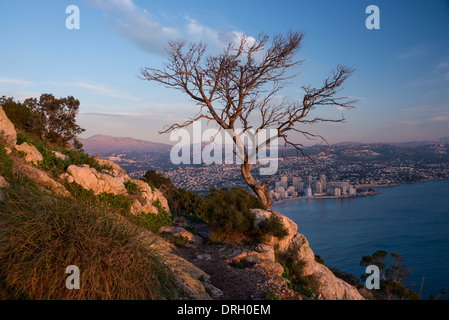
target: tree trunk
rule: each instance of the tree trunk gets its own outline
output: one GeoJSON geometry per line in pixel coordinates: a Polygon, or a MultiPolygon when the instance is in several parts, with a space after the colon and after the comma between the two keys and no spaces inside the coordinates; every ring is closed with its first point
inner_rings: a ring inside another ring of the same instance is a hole
{"type": "Polygon", "coordinates": [[[248,185],[255,193],[259,198],[262,202],[266,209],[267,210],[271,210],[272,208],[272,199],[269,191],[267,188],[267,184],[262,185],[250,174],[251,165],[247,163],[241,165],[241,172],[243,177],[245,181],[248,185]]]}

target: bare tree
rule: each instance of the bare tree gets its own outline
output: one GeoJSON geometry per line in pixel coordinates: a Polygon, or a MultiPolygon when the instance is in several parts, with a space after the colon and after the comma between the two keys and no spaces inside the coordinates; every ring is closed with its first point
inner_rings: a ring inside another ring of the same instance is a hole
{"type": "MultiPolygon", "coordinates": [[[[342,85],[354,70],[344,66],[338,66],[324,82],[321,88],[303,87],[304,93],[303,100],[291,104],[285,99],[278,99],[279,93],[296,74],[289,72],[302,63],[296,56],[302,45],[304,34],[299,32],[290,32],[285,35],[276,35],[269,43],[269,36],[262,34],[256,39],[244,35],[238,41],[230,43],[221,54],[206,56],[206,45],[200,42],[187,45],[184,40],[170,41],[168,50],[169,58],[163,69],[141,68],[141,79],[157,82],[169,88],[177,89],[186,94],[199,106],[199,112],[193,117],[182,123],[173,124],[160,133],[167,133],[187,126],[202,119],[214,122],[222,129],[232,133],[233,141],[242,152],[241,172],[245,181],[269,210],[272,206],[272,200],[267,187],[270,181],[262,183],[253,177],[251,170],[253,163],[252,158],[236,129],[257,134],[264,129],[277,129],[278,137],[282,139],[285,147],[290,146],[305,155],[302,144],[289,140],[289,133],[297,132],[309,139],[316,137],[326,141],[323,137],[311,133],[296,126],[300,124],[310,124],[327,121],[340,122],[345,119],[308,118],[310,112],[319,106],[333,105],[343,108],[352,108],[354,102],[344,97],[336,97],[342,85]]],[[[262,147],[269,145],[272,141],[269,137],[266,142],[259,145],[253,152],[257,153],[262,147]]]]}

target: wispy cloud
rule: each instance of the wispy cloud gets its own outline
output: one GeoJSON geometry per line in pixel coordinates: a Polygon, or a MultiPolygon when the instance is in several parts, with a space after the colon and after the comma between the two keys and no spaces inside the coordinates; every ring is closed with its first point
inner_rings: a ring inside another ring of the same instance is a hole
{"type": "Polygon", "coordinates": [[[429,119],[429,121],[438,122],[449,121],[449,116],[439,116],[429,119]]]}
{"type": "Polygon", "coordinates": [[[96,84],[84,82],[51,82],[49,83],[55,86],[70,87],[75,87],[87,89],[95,94],[106,96],[114,98],[120,98],[134,100],[139,100],[138,98],[128,93],[113,89],[109,88],[102,84],[96,84]]]}
{"type": "Polygon", "coordinates": [[[417,45],[408,48],[396,54],[396,58],[401,60],[405,59],[409,59],[419,57],[425,55],[430,52],[430,47],[426,45],[417,45]]]}
{"type": "Polygon", "coordinates": [[[419,125],[423,122],[420,120],[403,120],[398,122],[402,125],[413,126],[419,125]]]}
{"type": "Polygon", "coordinates": [[[139,49],[156,54],[163,54],[168,40],[180,36],[180,32],[175,28],[161,25],[153,16],[149,14],[147,10],[138,7],[130,0],[114,0],[110,1],[102,0],[87,0],[88,2],[97,7],[106,13],[111,24],[121,35],[135,43],[139,49]]]}
{"type": "Polygon", "coordinates": [[[8,85],[23,86],[29,86],[34,84],[33,82],[20,79],[17,79],[0,77],[0,84],[8,85]]]}

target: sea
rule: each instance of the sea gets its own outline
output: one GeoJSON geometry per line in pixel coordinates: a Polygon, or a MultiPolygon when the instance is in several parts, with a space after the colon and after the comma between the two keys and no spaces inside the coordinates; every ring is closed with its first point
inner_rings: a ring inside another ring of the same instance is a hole
{"type": "Polygon", "coordinates": [[[430,295],[438,296],[443,288],[449,291],[449,180],[436,180],[389,187],[376,188],[379,194],[364,197],[331,199],[294,199],[274,204],[273,209],[292,219],[298,226],[298,231],[306,236],[314,253],[321,256],[327,266],[335,267],[343,271],[353,274],[359,278],[365,272],[365,268],[359,265],[363,256],[371,255],[378,250],[384,250],[390,253],[399,253],[410,270],[408,287],[421,294],[422,299],[430,299],[430,295]]]}

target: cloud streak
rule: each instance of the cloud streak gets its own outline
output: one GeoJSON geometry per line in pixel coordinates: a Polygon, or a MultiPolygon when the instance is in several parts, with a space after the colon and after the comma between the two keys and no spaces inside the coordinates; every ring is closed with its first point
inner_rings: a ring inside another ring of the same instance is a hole
{"type": "Polygon", "coordinates": [[[186,16],[182,16],[181,26],[176,26],[164,25],[156,19],[154,15],[149,14],[147,10],[137,7],[132,0],[85,0],[89,3],[95,6],[107,14],[110,23],[117,32],[135,44],[141,50],[158,55],[163,55],[167,47],[168,41],[181,38],[193,41],[203,41],[209,44],[213,48],[220,48],[237,39],[243,34],[242,32],[211,28],[203,25],[193,18],[186,16]]]}
{"type": "Polygon", "coordinates": [[[34,83],[30,81],[26,81],[21,79],[17,79],[7,78],[0,77],[0,84],[8,85],[23,86],[29,86],[34,84],[34,83]]]}
{"type": "Polygon", "coordinates": [[[134,100],[138,100],[140,99],[128,93],[109,88],[104,85],[100,84],[95,84],[84,82],[50,82],[51,85],[62,87],[75,87],[87,89],[95,94],[114,98],[118,98],[134,100]]]}

